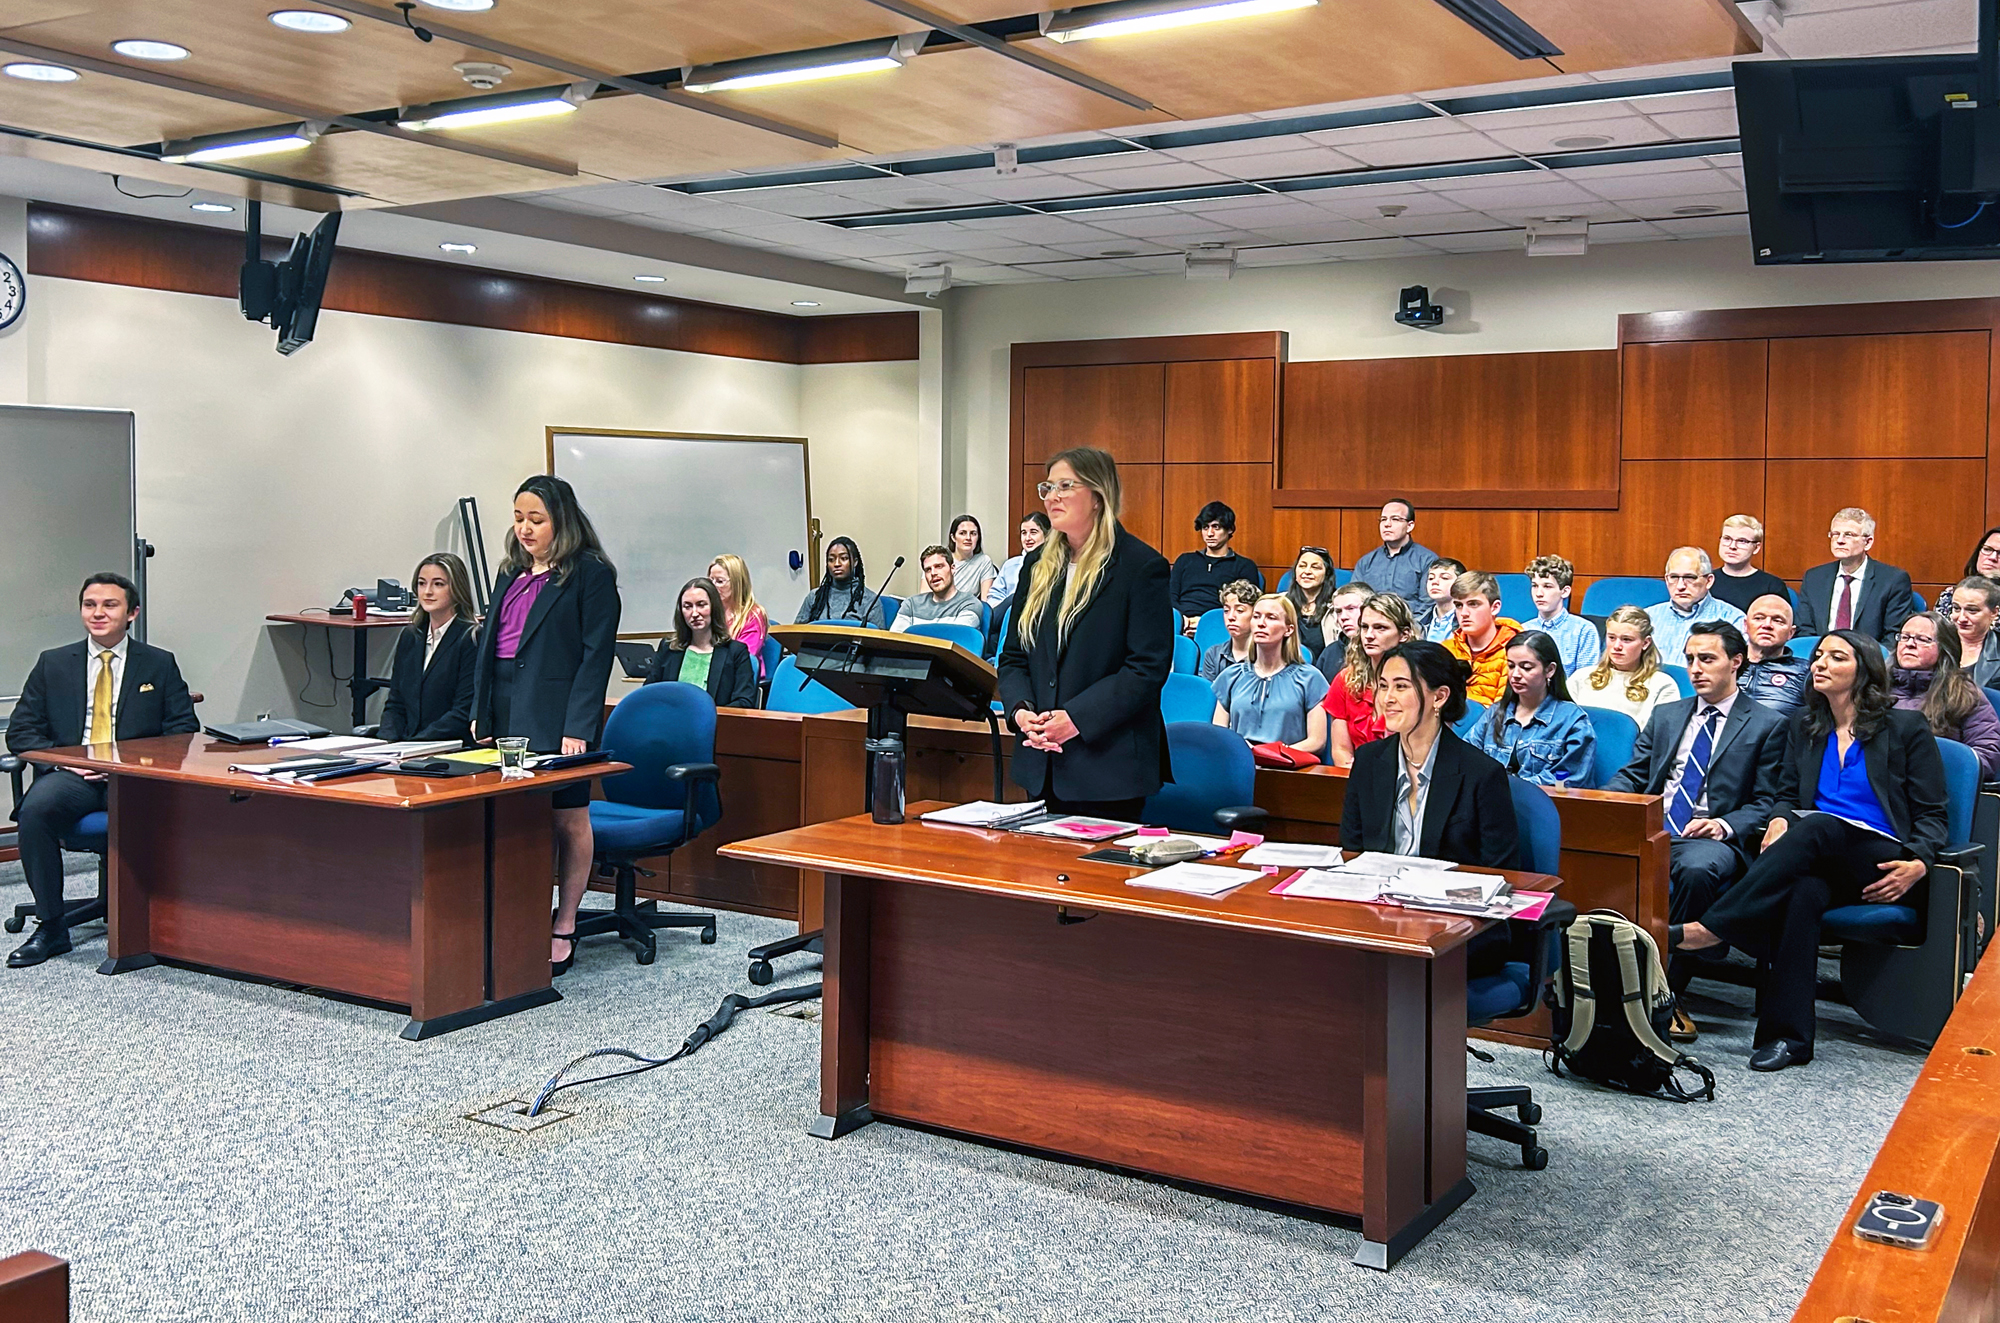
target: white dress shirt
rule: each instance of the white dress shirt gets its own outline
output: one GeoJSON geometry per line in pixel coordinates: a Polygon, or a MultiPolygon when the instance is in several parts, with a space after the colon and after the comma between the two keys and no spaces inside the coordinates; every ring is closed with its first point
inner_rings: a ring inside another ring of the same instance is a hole
{"type": "MultiPolygon", "coordinates": [[[[1674,802],[1694,744],[1708,711],[1712,708],[1721,714],[1715,727],[1709,772],[1713,773],[1715,752],[1719,751],[1731,711],[1742,690],[1738,688],[1726,699],[1712,703],[1697,694],[1695,707],[1677,745],[1670,775],[1663,789],[1666,803],[1670,805],[1674,802]]],[[[1704,788],[1695,805],[1693,816],[1697,818],[1709,817],[1706,784],[1704,780],[1704,788]]],[[[1733,834],[1724,823],[1725,838],[1733,834]]]]}
{"type": "Polygon", "coordinates": [[[442,626],[432,624],[428,629],[424,665],[426,671],[443,638],[455,621],[448,621],[442,626]]]}
{"type": "Polygon", "coordinates": [[[87,741],[90,731],[90,720],[98,673],[101,666],[100,658],[108,653],[111,659],[112,706],[111,717],[114,730],[123,683],[129,642],[129,633],[110,649],[101,648],[94,640],[86,640],[86,671],[84,679],[83,729],[87,741]]]}
{"type": "MultiPolygon", "coordinates": [[[[1832,589],[1828,602],[1825,632],[1830,632],[1837,627],[1839,606],[1844,590],[1851,588],[1841,576],[1847,573],[1836,560],[1832,589]]],[[[1860,566],[1853,572],[1851,585],[1852,599],[1850,623],[1858,621],[1865,574],[1871,562],[1865,556],[1860,566]]]]}

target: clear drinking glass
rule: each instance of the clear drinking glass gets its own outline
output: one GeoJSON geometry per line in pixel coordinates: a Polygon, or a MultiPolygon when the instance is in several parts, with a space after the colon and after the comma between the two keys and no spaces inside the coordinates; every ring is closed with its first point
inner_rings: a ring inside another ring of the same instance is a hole
{"type": "Polygon", "coordinates": [[[496,745],[500,753],[503,780],[523,779],[529,776],[526,764],[529,740],[525,737],[501,737],[496,739],[496,745]]]}

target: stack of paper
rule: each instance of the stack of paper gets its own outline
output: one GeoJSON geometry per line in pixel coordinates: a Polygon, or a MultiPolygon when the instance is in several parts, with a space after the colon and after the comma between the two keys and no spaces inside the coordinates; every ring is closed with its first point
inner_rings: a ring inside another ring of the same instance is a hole
{"type": "Polygon", "coordinates": [[[413,740],[386,743],[378,742],[365,750],[365,756],[398,760],[424,758],[457,751],[462,748],[463,742],[455,739],[413,740]]]}
{"type": "Polygon", "coordinates": [[[1020,833],[1091,842],[1106,840],[1132,832],[1139,824],[1075,815],[1027,824],[1019,828],[1020,833]]]}
{"type": "Polygon", "coordinates": [[[1290,897],[1371,902],[1379,901],[1381,893],[1381,879],[1371,875],[1321,869],[1309,869],[1273,887],[1273,893],[1290,897]]]}
{"type": "Polygon", "coordinates": [[[1429,869],[1408,869],[1383,882],[1383,891],[1387,894],[1418,900],[1487,906],[1511,888],[1506,879],[1497,875],[1468,873],[1429,869]]]}
{"type": "Polygon", "coordinates": [[[1267,842],[1248,851],[1241,856],[1242,863],[1264,867],[1289,868],[1318,868],[1341,865],[1344,857],[1340,847],[1308,844],[1284,844],[1267,842]]]}
{"type": "Polygon", "coordinates": [[[271,742],[292,751],[303,751],[315,753],[332,753],[345,752],[382,745],[384,741],[370,737],[347,735],[330,735],[316,738],[300,739],[278,739],[271,742]]]}
{"type": "Polygon", "coordinates": [[[1247,883],[1260,880],[1263,875],[1256,871],[1202,863],[1183,862],[1127,879],[1128,885],[1152,889],[1162,889],[1213,898],[1221,896],[1247,883]]]}
{"type": "Polygon", "coordinates": [[[1409,856],[1383,852],[1363,852],[1341,866],[1350,871],[1390,877],[1412,871],[1427,870],[1451,870],[1457,867],[1454,862],[1418,856],[1409,856]]]}
{"type": "Polygon", "coordinates": [[[923,814],[920,820],[932,823],[984,828],[1004,828],[1043,815],[1045,807],[1044,800],[1034,800],[1029,802],[1008,804],[989,801],[974,801],[923,814]]]}

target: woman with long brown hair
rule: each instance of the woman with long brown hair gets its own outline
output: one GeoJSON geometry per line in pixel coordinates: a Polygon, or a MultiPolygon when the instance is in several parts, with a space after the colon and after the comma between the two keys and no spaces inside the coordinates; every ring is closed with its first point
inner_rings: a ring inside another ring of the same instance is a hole
{"type": "Polygon", "coordinates": [[[2000,776],[2000,720],[1986,696],[1958,662],[1963,645],[1952,619],[1939,613],[1916,613],[1904,621],[1892,646],[1891,689],[1897,707],[1921,712],[1934,735],[1964,743],[1978,756],[1984,780],[2000,776]]]}
{"type": "Polygon", "coordinates": [[[442,550],[422,559],[410,581],[419,608],[397,640],[390,683],[376,736],[387,741],[469,739],[475,684],[476,609],[473,603],[468,571],[461,557],[442,550]]]}

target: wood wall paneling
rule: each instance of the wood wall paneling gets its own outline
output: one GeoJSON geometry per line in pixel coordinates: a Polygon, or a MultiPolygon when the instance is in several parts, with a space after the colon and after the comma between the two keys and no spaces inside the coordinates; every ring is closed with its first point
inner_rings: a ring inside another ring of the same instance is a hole
{"type": "Polygon", "coordinates": [[[1723,340],[1629,345],[1623,352],[1623,412],[1622,459],[1666,459],[1763,458],[1765,450],[1767,340],[1723,340]]]}
{"type": "Polygon", "coordinates": [[[1956,331],[1897,335],[1832,336],[1770,340],[1769,453],[1772,458],[1801,459],[1845,457],[1985,457],[1987,450],[1989,332],[1956,331]]]}
{"type": "Polygon", "coordinates": [[[1643,342],[1903,334],[1958,330],[1988,331],[2000,315],[2000,300],[1973,298],[1968,299],[1679,311],[1620,315],[1619,340],[1624,347],[1643,342]]]}
{"type": "Polygon", "coordinates": [[[1271,464],[1240,463],[1232,464],[1170,464],[1163,466],[1162,541],[1154,544],[1170,558],[1183,552],[1200,549],[1200,539],[1194,528],[1194,516],[1209,500],[1220,500],[1229,505],[1237,516],[1237,533],[1231,546],[1240,554],[1260,563],[1280,563],[1296,549],[1280,545],[1273,540],[1271,464]]]}
{"type": "Polygon", "coordinates": [[[1783,500],[1782,517],[1767,517],[1766,568],[1784,578],[1796,581],[1805,569],[1831,559],[1826,533],[1832,513],[1846,506],[1866,508],[1878,522],[1872,557],[1907,570],[1916,582],[1955,583],[1968,553],[1983,529],[1987,460],[1981,459],[1772,460],[1768,466],[1768,489],[1783,500]]]}
{"type": "Polygon", "coordinates": [[[1132,463],[1160,464],[1162,458],[1165,367],[1161,363],[1142,363],[1064,367],[1032,367],[1024,370],[1021,462],[1041,464],[1058,451],[1076,446],[1094,446],[1109,451],[1121,466],[1132,463]]]}
{"type": "Polygon", "coordinates": [[[1759,514],[1765,510],[1765,463],[1752,460],[1716,460],[1712,461],[1625,461],[1621,466],[1621,504],[1616,511],[1543,510],[1540,515],[1539,547],[1570,559],[1580,573],[1592,576],[1661,575],[1667,553],[1677,546],[1691,543],[1712,549],[1722,521],[1734,513],[1759,514]]]}
{"type": "MultiPolygon", "coordinates": [[[[1461,560],[1469,567],[1497,573],[1518,573],[1536,553],[1539,519],[1537,510],[1477,510],[1430,509],[1419,506],[1414,535],[1417,542],[1441,554],[1461,560]]],[[[1352,567],[1360,556],[1380,545],[1379,507],[1342,511],[1341,565],[1352,567]]]]}
{"type": "Polygon", "coordinates": [[[1230,360],[1167,363],[1165,373],[1164,459],[1170,463],[1244,462],[1269,464],[1275,459],[1277,414],[1277,362],[1272,359],[1234,359],[1230,360]]]}
{"type": "MultiPolygon", "coordinates": [[[[1121,524],[1141,540],[1158,550],[1166,536],[1166,523],[1163,499],[1164,473],[1169,466],[1157,464],[1121,464],[1119,470],[1121,489],[1121,524]]],[[[1191,525],[1192,511],[1186,517],[1191,525]]]]}
{"type": "MultiPolygon", "coordinates": [[[[1281,571],[1290,569],[1301,547],[1314,546],[1327,548],[1338,565],[1351,566],[1352,561],[1345,558],[1342,549],[1345,512],[1333,509],[1306,507],[1275,507],[1271,509],[1271,563],[1279,566],[1281,571]]],[[[1275,578],[1267,577],[1268,582],[1275,583],[1275,578]]]]}

